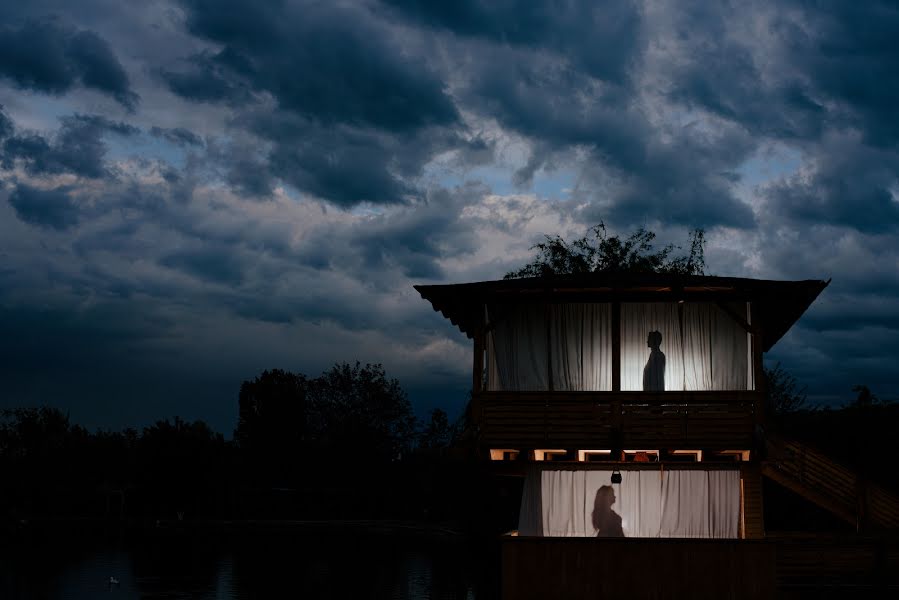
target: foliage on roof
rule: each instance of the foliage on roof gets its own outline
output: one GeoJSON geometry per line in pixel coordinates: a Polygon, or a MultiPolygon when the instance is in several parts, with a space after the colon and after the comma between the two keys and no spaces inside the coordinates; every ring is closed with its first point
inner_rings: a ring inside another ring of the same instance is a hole
{"type": "Polygon", "coordinates": [[[542,277],[567,274],[605,273],[652,273],[682,275],[703,275],[705,271],[704,251],[705,239],[703,229],[692,230],[689,235],[689,250],[687,254],[674,254],[682,248],[671,244],[655,250],[653,244],[656,234],[642,227],[624,239],[617,235],[609,235],[604,222],[590,228],[584,237],[568,242],[560,236],[545,236],[545,240],[531,247],[538,252],[532,261],[520,269],[507,273],[503,279],[542,277]]]}

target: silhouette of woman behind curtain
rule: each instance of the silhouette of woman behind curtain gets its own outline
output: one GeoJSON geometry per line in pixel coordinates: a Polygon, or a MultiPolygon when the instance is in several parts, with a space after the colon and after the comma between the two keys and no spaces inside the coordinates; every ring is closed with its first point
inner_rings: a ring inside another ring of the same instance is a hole
{"type": "Polygon", "coordinates": [[[648,336],[647,343],[651,350],[649,358],[643,372],[643,391],[665,391],[665,367],[666,361],[664,353],[661,352],[660,347],[662,340],[662,334],[658,331],[651,331],[648,336]]]}
{"type": "Polygon", "coordinates": [[[621,517],[611,509],[612,504],[616,501],[614,490],[611,485],[603,485],[597,491],[594,502],[594,508],[591,516],[593,526],[597,531],[597,537],[624,537],[621,517]]]}

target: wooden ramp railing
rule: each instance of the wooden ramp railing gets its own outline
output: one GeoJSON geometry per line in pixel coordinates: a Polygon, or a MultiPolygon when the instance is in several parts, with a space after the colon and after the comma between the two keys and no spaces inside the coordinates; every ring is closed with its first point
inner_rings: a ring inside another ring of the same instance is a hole
{"type": "Polygon", "coordinates": [[[762,474],[813,502],[860,529],[870,527],[889,529],[899,529],[899,497],[866,480],[850,469],[832,460],[824,454],[797,441],[768,435],[768,459],[762,465],[762,474]]]}

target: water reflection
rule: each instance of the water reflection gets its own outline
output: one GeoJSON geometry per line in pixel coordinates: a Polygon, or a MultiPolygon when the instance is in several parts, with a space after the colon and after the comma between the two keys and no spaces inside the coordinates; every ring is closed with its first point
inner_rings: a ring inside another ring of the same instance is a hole
{"type": "Polygon", "coordinates": [[[484,561],[473,556],[467,543],[456,538],[432,539],[378,535],[267,534],[234,536],[178,535],[82,539],[75,538],[31,540],[23,551],[0,547],[0,598],[12,600],[55,599],[83,600],[99,598],[122,599],[167,599],[186,598],[228,600],[276,597],[327,598],[455,599],[474,600],[480,580],[489,575],[477,570],[484,561]]]}

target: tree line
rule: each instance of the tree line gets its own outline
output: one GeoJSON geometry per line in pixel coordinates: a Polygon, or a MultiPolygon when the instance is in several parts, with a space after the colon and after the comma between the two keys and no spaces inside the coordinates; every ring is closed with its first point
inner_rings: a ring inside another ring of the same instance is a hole
{"type": "Polygon", "coordinates": [[[0,515],[13,520],[38,516],[123,518],[151,522],[156,520],[302,518],[456,518],[452,504],[461,495],[459,479],[471,476],[452,465],[446,453],[461,433],[463,422],[451,423],[446,412],[437,408],[424,420],[417,419],[399,381],[388,377],[381,365],[340,363],[317,377],[275,369],[242,383],[238,396],[238,421],[231,441],[200,420],[164,419],[140,430],[89,431],[57,409],[51,407],[8,409],[0,413],[0,515]]]}

